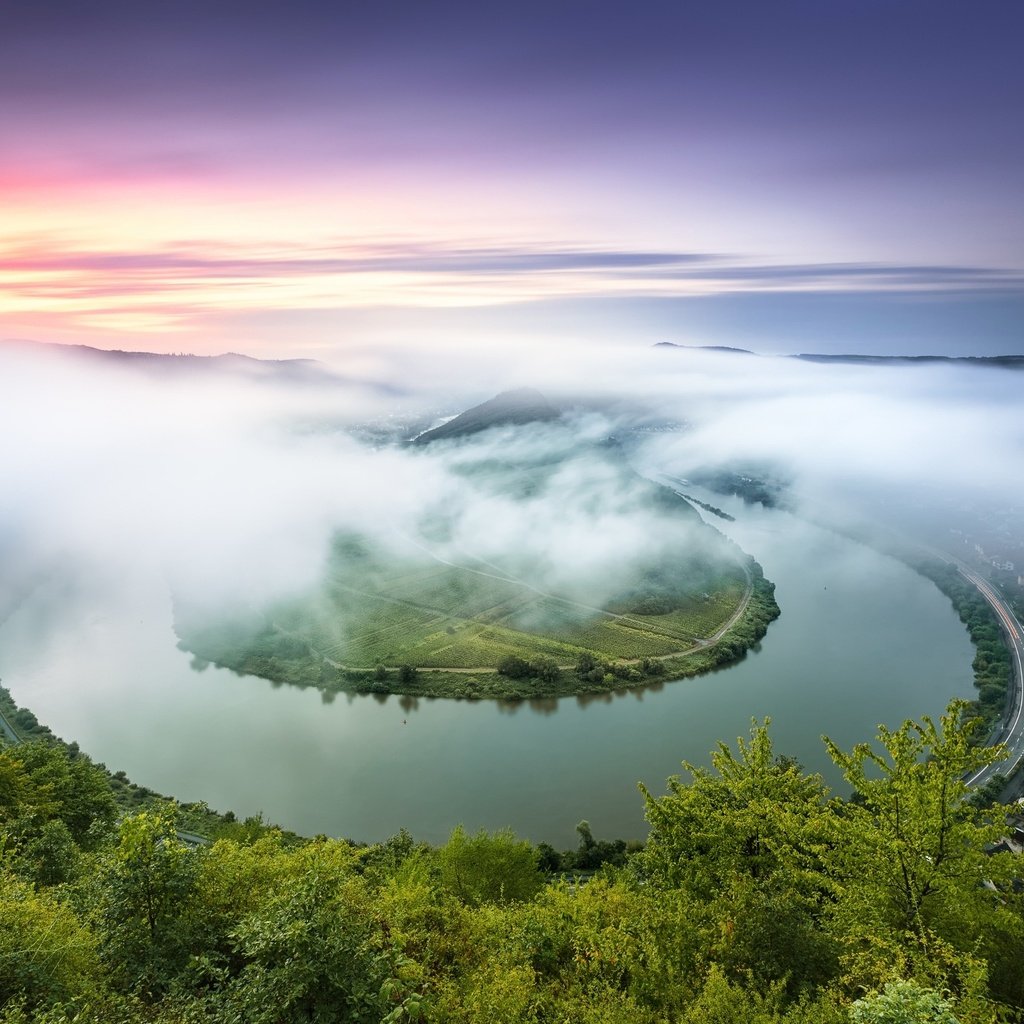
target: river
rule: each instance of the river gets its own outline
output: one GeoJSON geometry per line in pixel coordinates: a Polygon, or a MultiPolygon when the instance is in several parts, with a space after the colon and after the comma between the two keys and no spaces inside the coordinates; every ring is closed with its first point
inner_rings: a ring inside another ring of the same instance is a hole
{"type": "Polygon", "coordinates": [[[470,829],[511,826],[518,834],[561,847],[575,845],[575,823],[586,817],[599,838],[643,836],[644,824],[638,779],[658,792],[683,759],[705,764],[714,743],[748,733],[750,718],[770,715],[776,750],[792,755],[845,793],[819,738],[825,732],[845,748],[874,735],[876,725],[941,712],[951,696],[971,696],[973,648],[949,602],[932,584],[892,558],[789,515],[715,497],[713,501],[736,514],[737,523],[709,519],[757,558],[776,585],[782,615],[742,663],[706,676],[596,700],[561,699],[540,706],[518,705],[342,696],[326,704],[317,691],[283,687],[211,667],[197,672],[170,632],[170,598],[161,580],[138,581],[130,587],[40,585],[0,627],[0,675],[13,696],[61,735],[142,785],[243,816],[256,813],[297,831],[379,840],[406,826],[417,838],[440,842],[460,822],[470,829]]]}

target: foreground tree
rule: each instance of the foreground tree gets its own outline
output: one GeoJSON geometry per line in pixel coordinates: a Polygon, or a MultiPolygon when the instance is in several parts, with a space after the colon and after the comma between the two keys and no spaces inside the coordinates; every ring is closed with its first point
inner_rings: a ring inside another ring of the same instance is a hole
{"type": "Polygon", "coordinates": [[[953,702],[937,726],[928,716],[895,729],[879,728],[880,753],[864,742],[847,754],[826,738],[829,752],[853,789],[853,799],[831,818],[832,834],[826,860],[837,896],[833,917],[845,950],[850,980],[869,988],[901,975],[914,976],[938,988],[966,994],[984,984],[984,966],[971,954],[992,915],[1005,913],[997,888],[1010,882],[1014,869],[1007,855],[990,856],[986,851],[1005,829],[1003,808],[981,811],[969,801],[970,791],[964,780],[1003,755],[1002,748],[972,746],[977,720],[964,721],[965,702],[953,702]]]}
{"type": "Polygon", "coordinates": [[[28,876],[49,884],[71,877],[77,850],[93,850],[106,839],[115,818],[117,808],[105,775],[85,755],[72,753],[60,746],[37,741],[20,745],[16,750],[0,752],[0,823],[7,850],[20,855],[19,869],[28,876]]]}
{"type": "Polygon", "coordinates": [[[656,798],[642,785],[651,831],[645,851],[631,862],[646,885],[681,890],[706,909],[709,952],[737,979],[751,972],[766,981],[787,978],[793,991],[825,982],[835,970],[831,943],[820,927],[830,888],[821,868],[820,852],[827,835],[827,793],[820,777],[805,774],[796,761],[775,756],[766,724],[753,724],[749,741],[739,739],[737,754],[722,743],[712,757],[714,771],[683,763],[693,778],[688,784],[675,777],[669,780],[669,795],[656,798]]]}
{"type": "Polygon", "coordinates": [[[527,841],[517,839],[510,829],[489,834],[484,828],[472,836],[459,825],[438,853],[442,884],[463,902],[472,905],[491,902],[525,901],[533,898],[543,886],[543,878],[539,870],[537,850],[527,841]]]}
{"type": "Polygon", "coordinates": [[[166,990],[189,958],[190,926],[196,910],[194,897],[200,854],[187,848],[178,838],[172,812],[145,812],[124,819],[120,824],[118,845],[105,855],[96,882],[94,899],[102,937],[101,952],[110,972],[124,989],[149,996],[166,990]]]}
{"type": "Polygon", "coordinates": [[[10,1003],[26,1008],[30,1019],[40,1007],[50,1003],[87,995],[99,985],[101,978],[95,938],[80,922],[71,910],[48,892],[39,892],[32,886],[0,868],[0,1010],[10,1003]]]}
{"type": "Polygon", "coordinates": [[[235,931],[236,952],[245,965],[227,993],[225,1017],[254,1024],[298,1024],[302,1022],[379,1021],[386,1014],[387,992],[382,992],[390,963],[381,957],[373,941],[376,927],[365,884],[352,870],[355,854],[345,843],[322,840],[288,858],[292,871],[278,879],[275,891],[263,906],[243,918],[235,931]]]}
{"type": "Polygon", "coordinates": [[[651,835],[641,862],[648,876],[668,887],[683,886],[710,896],[739,876],[762,882],[790,870],[815,871],[827,791],[819,777],[804,774],[798,762],[775,756],[766,723],[752,726],[749,742],[739,738],[736,754],[723,742],[711,756],[713,771],[686,762],[682,765],[693,778],[686,784],[677,776],[668,779],[669,795],[655,798],[641,783],[651,835]]]}
{"type": "Polygon", "coordinates": [[[951,1002],[939,993],[922,987],[912,982],[891,982],[880,992],[874,992],[852,1004],[850,1017],[854,1024],[959,1024],[957,1017],[953,1014],[951,1002]]]}

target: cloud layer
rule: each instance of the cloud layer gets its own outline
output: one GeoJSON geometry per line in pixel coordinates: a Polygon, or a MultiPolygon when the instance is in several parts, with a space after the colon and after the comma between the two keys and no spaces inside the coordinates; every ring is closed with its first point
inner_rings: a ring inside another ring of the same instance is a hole
{"type": "Polygon", "coordinates": [[[389,368],[401,397],[326,376],[321,384],[232,376],[201,367],[171,376],[3,348],[0,381],[0,427],[8,441],[0,457],[5,489],[0,517],[0,546],[5,564],[0,610],[10,610],[36,581],[55,574],[118,586],[121,578],[159,574],[212,600],[260,601],[311,585],[322,570],[329,539],[338,528],[359,531],[394,546],[419,538],[432,510],[442,510],[449,530],[440,555],[464,551],[542,580],[544,586],[592,589],[624,560],[659,552],[659,516],[635,505],[626,479],[603,459],[571,458],[526,506],[474,485],[474,467],[544,463],[616,436],[643,473],[683,476],[707,466],[772,466],[794,484],[790,499],[803,514],[855,517],[879,506],[929,498],[1024,509],[1024,484],[1019,473],[1024,431],[1017,372],[955,366],[918,367],[823,366],[787,360],[675,350],[566,351],[557,363],[543,350],[517,362],[517,383],[537,384],[571,411],[558,425],[495,429],[462,445],[408,449],[387,442],[483,398],[504,365],[486,357],[457,364],[435,358],[434,374],[389,368]]]}

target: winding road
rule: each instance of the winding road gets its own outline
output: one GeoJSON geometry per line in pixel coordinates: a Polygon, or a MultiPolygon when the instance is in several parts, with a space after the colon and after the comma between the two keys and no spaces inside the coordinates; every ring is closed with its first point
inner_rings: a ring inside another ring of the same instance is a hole
{"type": "Polygon", "coordinates": [[[990,739],[991,744],[1004,743],[1008,752],[1007,757],[980,770],[965,780],[969,786],[984,786],[998,773],[1008,778],[1019,767],[1024,756],[1024,629],[1007,603],[992,585],[972,569],[952,557],[944,556],[944,560],[955,566],[963,577],[975,586],[992,608],[999,621],[1010,650],[1010,657],[1013,676],[1007,712],[990,739]]]}

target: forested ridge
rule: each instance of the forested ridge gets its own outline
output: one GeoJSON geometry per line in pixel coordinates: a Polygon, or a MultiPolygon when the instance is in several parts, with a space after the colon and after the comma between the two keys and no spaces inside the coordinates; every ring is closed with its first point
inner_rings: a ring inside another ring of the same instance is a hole
{"type": "Polygon", "coordinates": [[[941,722],[909,722],[847,752],[828,744],[852,791],[851,800],[829,794],[820,779],[773,750],[767,723],[754,723],[749,738],[715,751],[711,770],[689,765],[662,796],[643,790],[650,830],[646,844],[599,843],[581,822],[579,850],[563,857],[507,833],[456,831],[440,849],[416,842],[405,832],[370,847],[323,837],[301,840],[255,822],[222,824],[220,839],[194,848],[181,840],[175,805],[155,803],[137,814],[120,810],[106,772],[76,750],[43,739],[0,750],[0,1022],[183,1022],[415,1021],[688,1022],[992,1021],[1018,1019],[1024,1000],[1024,924],[1019,859],[991,847],[1007,830],[1004,808],[975,806],[961,779],[995,754],[970,742],[974,727],[955,703],[941,722]],[[575,869],[604,863],[596,872],[579,877],[575,869]]]}
{"type": "Polygon", "coordinates": [[[973,662],[974,680],[979,695],[971,704],[971,713],[976,714],[982,719],[984,728],[977,732],[980,738],[997,723],[1007,704],[1007,695],[1013,676],[1011,654],[998,619],[992,607],[974,584],[964,578],[955,565],[932,560],[915,564],[915,568],[933,581],[950,600],[967,629],[976,651],[973,662]]]}

